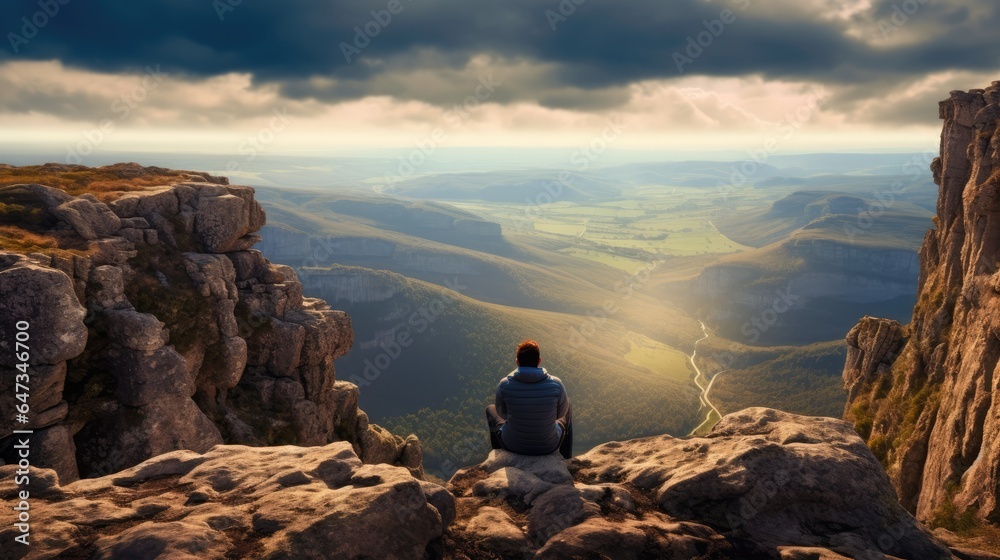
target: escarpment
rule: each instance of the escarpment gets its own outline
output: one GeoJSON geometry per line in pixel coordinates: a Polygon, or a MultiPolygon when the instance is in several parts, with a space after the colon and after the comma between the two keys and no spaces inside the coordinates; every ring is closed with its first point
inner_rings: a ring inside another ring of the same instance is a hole
{"type": "Polygon", "coordinates": [[[0,459],[15,461],[12,433],[14,429],[33,429],[32,464],[56,470],[61,483],[118,472],[155,456],[177,450],[204,452],[221,443],[263,446],[291,444],[313,446],[346,440],[363,462],[400,464],[421,474],[421,445],[415,437],[404,439],[371,424],[358,406],[358,387],[337,379],[333,361],[350,350],[354,338],[350,318],[318,299],[304,298],[295,270],[271,263],[253,248],[266,216],[250,187],[229,185],[225,178],[127,164],[98,169],[50,165],[35,173],[37,183],[0,186],[0,291],[0,459]],[[15,328],[18,321],[28,322],[30,379],[27,422],[18,422],[15,413],[15,328]],[[66,178],[89,174],[116,174],[122,184],[103,182],[104,189],[62,185],[66,178]],[[164,184],[135,184],[138,178],[162,179],[164,184]]]}
{"type": "Polygon", "coordinates": [[[955,93],[940,104],[940,117],[944,120],[940,155],[932,164],[934,179],[940,188],[934,229],[927,233],[921,252],[918,300],[910,325],[904,327],[892,321],[866,318],[848,335],[849,355],[844,377],[852,395],[846,413],[887,468],[905,506],[922,519],[946,526],[1000,522],[1000,402],[996,399],[1000,350],[1000,155],[1000,81],[987,88],[955,93]]]}

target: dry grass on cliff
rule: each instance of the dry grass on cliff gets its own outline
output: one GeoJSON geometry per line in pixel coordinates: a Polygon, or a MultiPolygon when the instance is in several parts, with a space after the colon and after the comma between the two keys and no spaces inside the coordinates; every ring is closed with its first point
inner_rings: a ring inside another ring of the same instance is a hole
{"type": "Polygon", "coordinates": [[[153,186],[172,184],[185,179],[186,175],[182,172],[153,167],[143,167],[136,164],[118,164],[97,168],[93,168],[77,165],[49,164],[19,167],[0,165],[0,186],[37,183],[62,190],[75,196],[87,193],[93,194],[103,201],[112,200],[122,193],[140,190],[153,186]]]}
{"type": "Polygon", "coordinates": [[[0,226],[0,248],[7,250],[11,250],[21,252],[41,252],[48,249],[58,248],[58,240],[51,236],[41,235],[33,233],[18,227],[9,226],[0,226]]]}
{"type": "Polygon", "coordinates": [[[59,238],[52,235],[35,233],[16,226],[8,225],[0,225],[0,250],[22,253],[40,253],[50,255],[89,255],[88,249],[78,243],[71,243],[69,247],[65,242],[61,243],[59,238]]]}

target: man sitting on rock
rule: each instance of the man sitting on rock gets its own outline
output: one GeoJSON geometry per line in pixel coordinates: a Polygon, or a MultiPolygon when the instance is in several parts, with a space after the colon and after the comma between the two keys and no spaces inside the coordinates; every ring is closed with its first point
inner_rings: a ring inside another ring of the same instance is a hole
{"type": "Polygon", "coordinates": [[[493,449],[503,449],[522,455],[548,455],[558,450],[562,456],[568,459],[572,457],[572,429],[570,405],[566,391],[560,379],[550,375],[541,366],[540,351],[537,342],[527,339],[517,347],[516,357],[517,369],[504,378],[497,387],[495,403],[485,410],[493,449]]]}

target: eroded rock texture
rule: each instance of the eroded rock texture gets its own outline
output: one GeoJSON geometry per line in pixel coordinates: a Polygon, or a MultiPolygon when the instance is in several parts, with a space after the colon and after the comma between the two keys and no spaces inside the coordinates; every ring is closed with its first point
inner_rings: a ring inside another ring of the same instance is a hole
{"type": "Polygon", "coordinates": [[[887,468],[905,506],[922,519],[947,524],[961,518],[1000,523],[1000,403],[996,402],[1000,346],[1000,184],[996,178],[1000,167],[1000,81],[985,90],[957,91],[939,107],[944,122],[940,155],[931,166],[940,191],[934,229],[927,233],[922,249],[918,300],[911,325],[903,329],[889,321],[866,318],[849,335],[850,352],[844,375],[852,396],[846,413],[887,468]]]}
{"type": "Polygon", "coordinates": [[[228,185],[226,179],[190,173],[190,180],[118,194],[105,202],[88,193],[77,197],[44,185],[18,185],[0,188],[0,200],[23,210],[23,226],[60,241],[59,250],[0,253],[0,459],[13,461],[12,429],[34,428],[33,465],[55,469],[62,483],[116,472],[158,455],[181,449],[204,452],[221,443],[256,445],[319,445],[348,440],[364,462],[401,464],[421,474],[421,448],[416,438],[404,439],[372,425],[358,408],[358,387],[337,379],[333,361],[348,352],[354,340],[349,316],[320,300],[304,298],[294,269],[272,264],[253,247],[266,218],[250,187],[228,185]],[[30,321],[30,423],[14,425],[15,343],[16,321],[30,321]]]}
{"type": "MultiPolygon", "coordinates": [[[[317,447],[284,446],[264,448],[222,445],[202,454],[191,451],[172,451],[110,476],[60,485],[53,470],[36,470],[33,474],[31,511],[33,530],[30,549],[13,541],[19,533],[5,518],[0,530],[0,559],[61,557],[105,559],[200,558],[207,559],[240,558],[296,559],[359,558],[400,559],[423,558],[433,547],[454,515],[454,499],[443,487],[416,479],[407,469],[395,466],[363,464],[348,441],[317,447]]],[[[0,499],[13,504],[20,489],[13,484],[14,465],[0,467],[0,499]]]]}

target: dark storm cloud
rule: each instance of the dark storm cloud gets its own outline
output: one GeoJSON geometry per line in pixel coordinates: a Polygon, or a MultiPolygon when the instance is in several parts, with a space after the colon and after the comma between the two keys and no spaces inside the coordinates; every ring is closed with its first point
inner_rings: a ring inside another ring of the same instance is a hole
{"type": "MultiPolygon", "coordinates": [[[[731,9],[736,19],[683,68],[683,75],[740,76],[754,73],[769,78],[803,79],[838,84],[885,80],[887,76],[905,80],[941,70],[993,70],[999,61],[994,31],[1000,21],[1000,9],[988,0],[941,3],[930,0],[878,0],[872,9],[847,21],[824,17],[802,5],[749,0],[702,1],[698,0],[612,2],[608,0],[586,0],[579,5],[563,0],[563,6],[575,6],[565,20],[548,18],[545,10],[559,13],[560,1],[514,0],[398,0],[402,10],[386,25],[378,24],[379,34],[346,61],[341,44],[354,42],[356,30],[374,20],[370,10],[385,10],[391,0],[337,2],[310,0],[245,0],[218,15],[217,8],[238,0],[150,0],[139,2],[102,0],[42,0],[48,7],[59,3],[59,11],[15,52],[8,42],[0,52],[0,60],[60,60],[66,65],[107,72],[138,71],[150,64],[161,64],[175,76],[203,77],[229,72],[250,72],[257,83],[277,83],[287,96],[335,101],[379,94],[443,104],[454,102],[448,82],[436,88],[393,77],[420,70],[460,72],[478,54],[545,66],[544,76],[510,76],[492,100],[502,102],[528,100],[551,106],[588,107],[619,104],[626,98],[621,88],[637,80],[679,77],[676,51],[687,56],[688,38],[706,30],[704,22],[719,19],[721,10],[731,9]],[[878,44],[879,24],[908,2],[918,7],[904,25],[927,34],[927,40],[878,44]],[[849,26],[872,33],[865,41],[846,32],[849,26]]],[[[0,8],[0,30],[22,35],[23,22],[41,9],[38,0],[5,0],[0,8]]]]}

